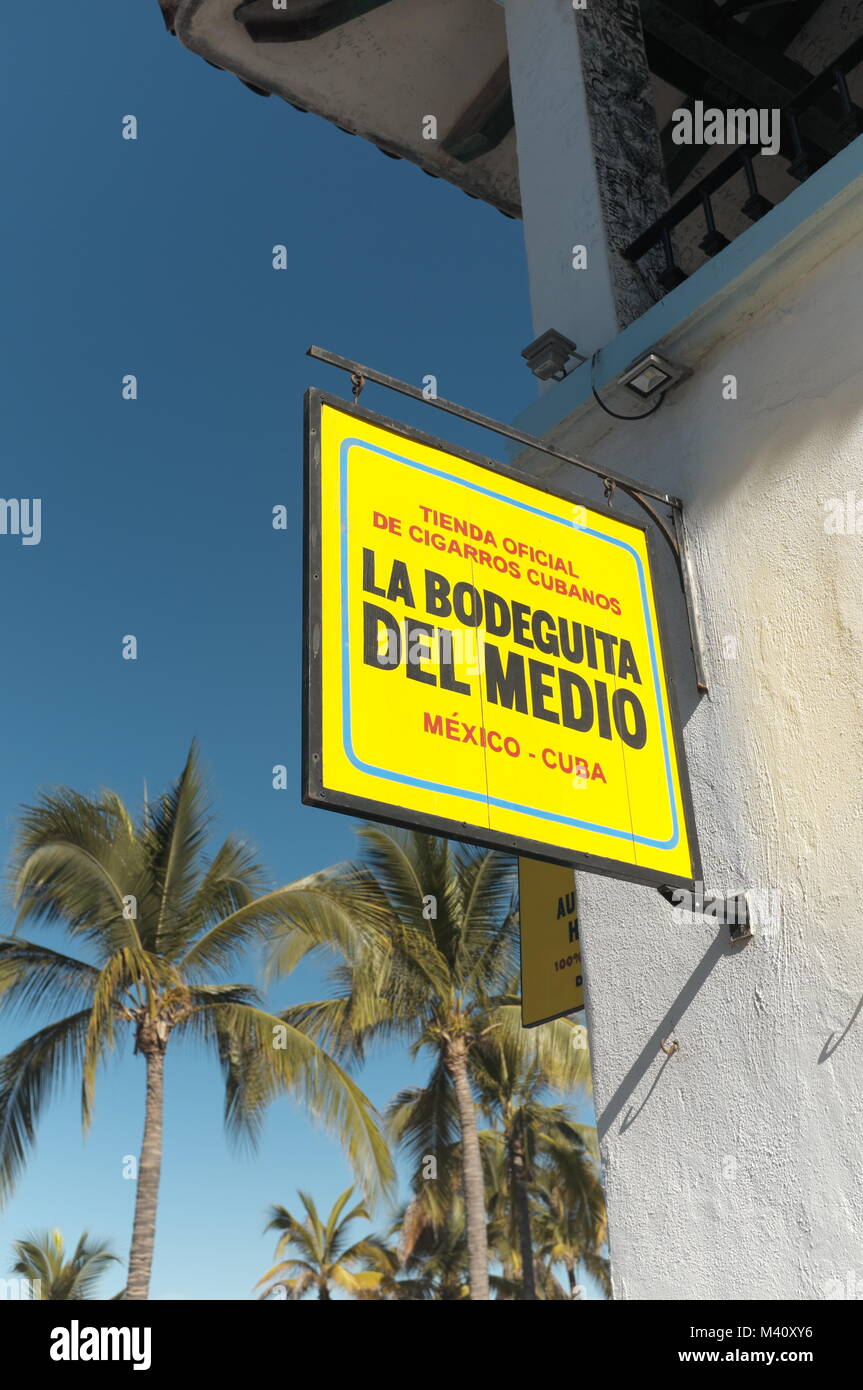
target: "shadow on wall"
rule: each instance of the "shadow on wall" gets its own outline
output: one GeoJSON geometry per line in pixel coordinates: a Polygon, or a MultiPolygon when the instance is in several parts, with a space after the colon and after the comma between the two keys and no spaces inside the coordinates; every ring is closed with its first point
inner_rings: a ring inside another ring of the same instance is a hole
{"type": "Polygon", "coordinates": [[[853,1026],[863,1007],[863,997],[861,997],[846,1027],[838,1037],[835,1033],[831,1033],[825,1042],[818,1060],[819,1065],[829,1060],[842,1044],[853,1026]]]}
{"type": "MultiPolygon", "coordinates": [[[[725,932],[721,933],[712,941],[703,958],[684,985],[647,1041],[596,1121],[599,1140],[603,1141],[608,1130],[620,1114],[648,1069],[663,1050],[662,1044],[676,1032],[684,1015],[721,957],[738,953],[747,947],[730,943],[725,932]]],[[[641,1103],[634,1109],[630,1106],[621,1125],[622,1130],[629,1128],[643,1111],[668,1067],[679,1064],[685,1053],[685,1043],[681,1043],[680,1050],[671,1055],[666,1055],[662,1066],[641,1103]]]]}

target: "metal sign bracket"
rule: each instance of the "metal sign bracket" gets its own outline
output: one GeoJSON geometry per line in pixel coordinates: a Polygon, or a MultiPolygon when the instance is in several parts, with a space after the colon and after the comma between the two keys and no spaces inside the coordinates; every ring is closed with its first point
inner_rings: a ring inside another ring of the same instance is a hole
{"type": "Polygon", "coordinates": [[[681,499],[662,491],[655,490],[627,476],[611,472],[588,461],[553,448],[543,440],[441,397],[428,397],[420,388],[312,344],[307,350],[307,355],[346,372],[351,376],[355,402],[367,381],[419,401],[565,463],[588,472],[602,481],[606,500],[611,505],[615,490],[620,489],[650,516],[671,550],[676,564],[686,606],[697,687],[700,696],[708,691],[700,631],[700,619],[690,567],[681,499]],[[663,504],[671,510],[668,520],[659,513],[654,503],[663,504]]]}

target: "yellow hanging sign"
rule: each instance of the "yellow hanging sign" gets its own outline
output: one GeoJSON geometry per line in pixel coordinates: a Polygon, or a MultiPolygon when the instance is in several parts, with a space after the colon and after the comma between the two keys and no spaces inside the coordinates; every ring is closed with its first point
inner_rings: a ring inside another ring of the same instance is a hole
{"type": "Polygon", "coordinates": [[[663,652],[647,535],[643,527],[556,490],[548,492],[522,472],[469,454],[313,390],[307,396],[307,550],[305,800],[310,803],[394,822],[646,883],[690,884],[700,876],[682,748],[663,652]]]}

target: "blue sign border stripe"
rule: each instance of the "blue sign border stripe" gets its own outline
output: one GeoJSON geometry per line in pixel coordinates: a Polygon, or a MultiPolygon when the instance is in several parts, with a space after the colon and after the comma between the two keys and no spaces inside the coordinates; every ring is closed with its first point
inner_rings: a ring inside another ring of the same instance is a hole
{"type": "Polygon", "coordinates": [[[672,779],[669,746],[653,629],[649,612],[643,563],[639,553],[626,542],[477,484],[411,459],[359,438],[348,437],[341,441],[339,461],[342,613],[342,708],[343,742],[347,757],[356,770],[390,781],[437,792],[593,832],[655,848],[674,849],[680,841],[680,829],[672,779]],[[671,836],[663,841],[522,805],[487,795],[411,777],[366,763],[354,751],[351,729],[348,604],[347,507],[348,468],[353,448],[359,448],[444,480],[616,546],[630,553],[636,563],[660,726],[672,828],[671,836]]]}

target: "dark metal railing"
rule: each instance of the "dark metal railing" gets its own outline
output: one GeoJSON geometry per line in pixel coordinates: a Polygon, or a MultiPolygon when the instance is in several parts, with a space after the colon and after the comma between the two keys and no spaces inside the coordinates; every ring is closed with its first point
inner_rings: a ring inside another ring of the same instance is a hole
{"type": "MultiPolygon", "coordinates": [[[[664,263],[656,275],[666,293],[688,277],[676,262],[672,232],[700,207],[704,213],[705,233],[698,246],[710,258],[731,243],[717,226],[712,196],[742,170],[746,179],[747,196],[739,210],[753,222],[762,217],[774,206],[759,190],[754,164],[760,146],[756,144],[738,147],[670,206],[668,210],[622,251],[626,259],[636,263],[657,247],[662,251],[664,263]]],[[[801,117],[831,95],[841,114],[835,124],[839,149],[851,142],[863,129],[863,111],[852,102],[846,77],[863,61],[863,41],[863,36],[855,41],[797,94],[781,111],[790,149],[788,172],[801,183],[829,157],[812,145],[801,128],[801,117]]]]}

